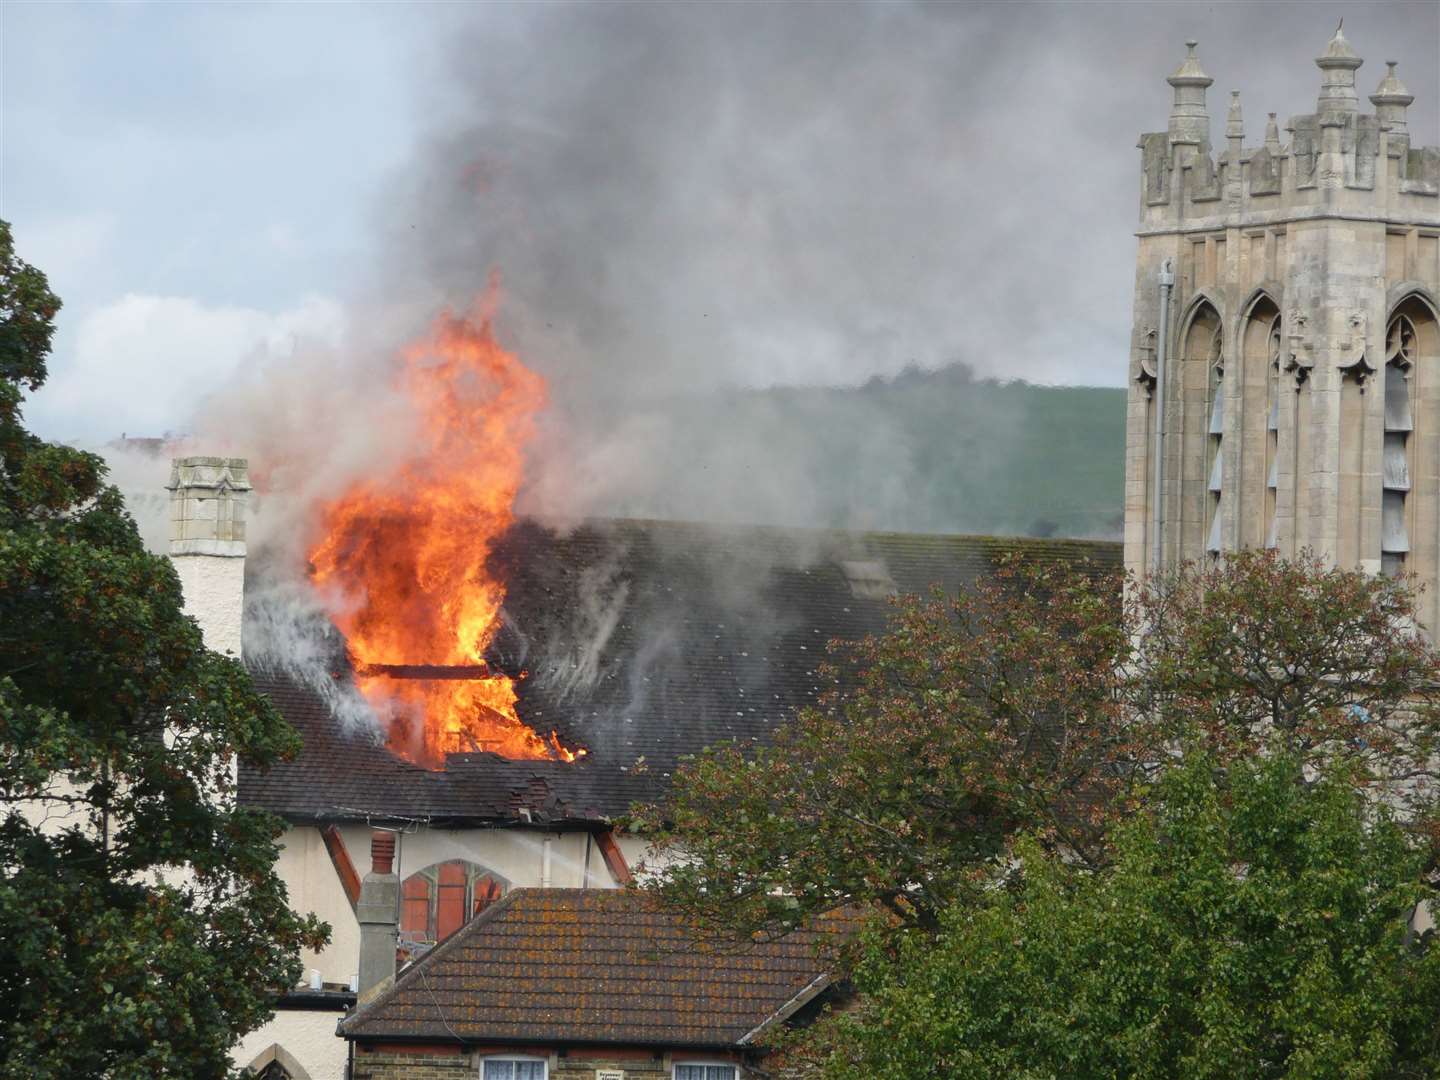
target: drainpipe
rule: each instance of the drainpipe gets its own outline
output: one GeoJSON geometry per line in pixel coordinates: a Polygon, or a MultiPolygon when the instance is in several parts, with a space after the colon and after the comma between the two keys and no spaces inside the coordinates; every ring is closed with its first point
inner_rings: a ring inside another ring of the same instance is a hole
{"type": "Polygon", "coordinates": [[[1160,311],[1156,348],[1156,383],[1155,392],[1157,401],[1154,451],[1155,497],[1153,552],[1153,574],[1157,581],[1163,571],[1164,559],[1163,537],[1165,525],[1164,455],[1166,404],[1166,376],[1171,294],[1175,283],[1171,259],[1163,260],[1159,273],[1160,311]]]}
{"type": "Polygon", "coordinates": [[[552,837],[547,835],[543,838],[542,845],[541,874],[541,888],[551,888],[552,850],[552,837]]]}

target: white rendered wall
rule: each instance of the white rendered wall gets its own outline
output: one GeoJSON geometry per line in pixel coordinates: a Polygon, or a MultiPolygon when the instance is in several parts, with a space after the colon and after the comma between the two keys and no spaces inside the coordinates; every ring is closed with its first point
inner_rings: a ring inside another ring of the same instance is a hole
{"type": "Polygon", "coordinates": [[[266,1051],[277,1044],[304,1069],[310,1080],[343,1080],[347,1056],[347,1043],[336,1035],[336,1024],[345,1014],[340,1012],[281,1010],[265,1026],[243,1037],[231,1051],[231,1059],[239,1068],[268,1064],[270,1058],[266,1051]]]}
{"type": "MultiPolygon", "coordinates": [[[[424,827],[400,833],[397,845],[397,872],[402,878],[440,862],[462,859],[487,869],[513,887],[540,887],[545,863],[545,840],[549,838],[549,885],[558,888],[615,888],[618,884],[608,870],[597,845],[590,843],[588,883],[585,870],[587,835],[584,831],[555,832],[533,829],[429,829],[424,827]]],[[[276,868],[287,888],[291,907],[301,913],[312,912],[331,926],[331,942],[322,951],[301,954],[306,970],[319,969],[325,983],[348,985],[358,962],[360,939],[359,926],[317,827],[296,825],[286,831],[276,868]]],[[[370,867],[370,829],[363,825],[344,825],[339,830],[357,873],[363,877],[370,867]]],[[[644,844],[621,841],[628,860],[644,844]]]]}
{"type": "Polygon", "coordinates": [[[197,619],[207,648],[240,658],[243,609],[244,557],[184,554],[171,556],[182,585],[185,612],[197,619]]]}

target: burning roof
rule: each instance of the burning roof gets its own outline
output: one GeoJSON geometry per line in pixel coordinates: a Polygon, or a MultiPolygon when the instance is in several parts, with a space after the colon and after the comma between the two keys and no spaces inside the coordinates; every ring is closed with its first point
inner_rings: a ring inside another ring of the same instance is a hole
{"type": "Polygon", "coordinates": [[[397,382],[416,412],[417,432],[410,454],[387,475],[366,476],[322,508],[310,559],[313,581],[330,614],[347,638],[356,684],[386,725],[390,749],[414,762],[435,766],[449,753],[488,748],[513,758],[574,760],[578,754],[520,720],[513,674],[486,666],[485,655],[500,628],[506,585],[488,567],[492,544],[513,522],[512,508],[524,474],[524,450],[546,398],[545,381],[498,343],[484,307],[469,318],[443,313],[427,335],[403,349],[397,382]],[[448,678],[411,678],[415,667],[448,668],[448,678]]]}
{"type": "Polygon", "coordinates": [[[1117,543],[752,528],[635,521],[596,522],[565,532],[521,520],[493,540],[486,566],[508,589],[500,624],[482,658],[494,670],[515,678],[517,714],[536,730],[553,731],[562,745],[588,748],[590,755],[573,764],[548,759],[510,760],[485,752],[451,753],[435,771],[398,759],[364,732],[349,733],[318,695],[276,671],[256,670],[257,681],[306,739],[301,757],[264,774],[242,769],[241,798],[297,820],[423,819],[436,822],[599,821],[623,815],[633,801],[662,797],[680,758],[721,740],[761,741],[796,708],[813,701],[824,686],[817,672],[831,638],[853,639],[883,627],[888,607],[881,579],[903,591],[964,588],[1011,550],[1042,560],[1089,561],[1106,570],[1118,568],[1122,557],[1117,543]]]}

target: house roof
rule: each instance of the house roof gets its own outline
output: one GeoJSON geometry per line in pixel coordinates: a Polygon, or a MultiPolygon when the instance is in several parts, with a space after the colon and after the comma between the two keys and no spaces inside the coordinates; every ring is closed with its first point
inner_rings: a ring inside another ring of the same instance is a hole
{"type": "Polygon", "coordinates": [[[663,798],[679,759],[720,741],[761,741],[798,707],[813,702],[825,686],[817,671],[831,638],[856,639],[884,628],[890,592],[921,592],[935,585],[957,592],[989,572],[1009,552],[1040,561],[1086,562],[1102,572],[1119,570],[1122,547],[1114,542],[845,532],[630,521],[592,522],[564,532],[526,521],[518,524],[493,551],[492,565],[507,583],[506,623],[491,649],[490,663],[513,674],[521,672],[519,713],[532,727],[589,750],[581,762],[508,761],[487,753],[450,755],[443,770],[428,771],[395,758],[364,731],[348,733],[316,691],[282,671],[252,669],[257,683],[305,739],[299,758],[264,772],[241,767],[240,799],[297,820],[423,819],[435,823],[604,821],[623,815],[633,802],[663,798]]]}
{"type": "Polygon", "coordinates": [[[467,1042],[594,1043],[707,1048],[737,1047],[766,1022],[782,1018],[786,1007],[824,982],[843,936],[855,928],[855,919],[837,912],[781,939],[718,945],[700,940],[680,917],[660,907],[653,897],[635,890],[515,889],[400,974],[395,985],[339,1024],[339,1035],[356,1040],[424,1039],[467,1042]]]}

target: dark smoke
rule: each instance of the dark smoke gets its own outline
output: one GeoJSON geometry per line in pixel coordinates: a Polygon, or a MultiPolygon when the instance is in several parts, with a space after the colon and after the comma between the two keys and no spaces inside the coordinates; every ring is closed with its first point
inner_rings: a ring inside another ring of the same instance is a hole
{"type": "MultiPolygon", "coordinates": [[[[1164,82],[1193,34],[1212,76],[1211,113],[1220,143],[1228,87],[1242,89],[1249,144],[1261,142],[1266,111],[1311,112],[1320,80],[1314,65],[1342,9],[1323,4],[886,4],[555,4],[476,8],[428,84],[433,134],[380,215],[388,240],[382,295],[420,311],[468,301],[493,266],[506,283],[501,322],[508,341],[551,379],[556,401],[529,504],[543,513],[602,513],[637,500],[696,516],[695,484],[711,489],[713,515],[757,517],[790,521],[812,509],[816,462],[756,443],[786,429],[785,403],[738,429],[736,411],[692,406],[716,390],[789,384],[854,385],[874,375],[962,362],[984,377],[1117,386],[1125,381],[1140,131],[1164,129],[1171,90],[1164,82]]],[[[1394,55],[1418,100],[1411,113],[1415,142],[1434,141],[1439,6],[1368,4],[1353,13],[1346,33],[1368,60],[1359,78],[1367,93],[1394,55]]],[[[911,474],[893,418],[878,414],[854,432],[874,469],[903,491],[911,474]]],[[[1021,418],[1010,438],[998,433],[969,457],[983,471],[1030,434],[1021,418]]],[[[859,510],[856,524],[883,524],[884,499],[859,510]]]]}

